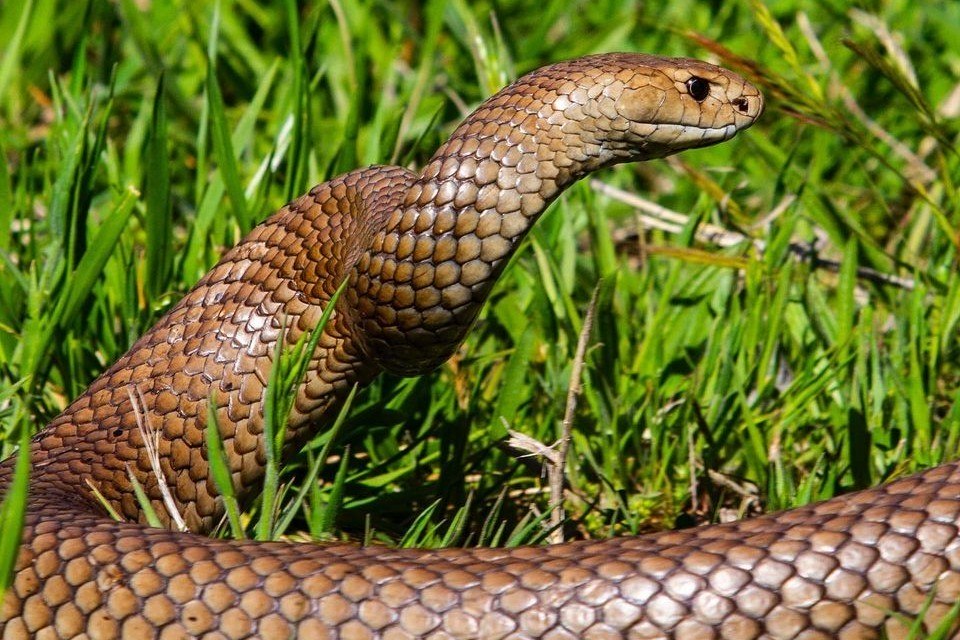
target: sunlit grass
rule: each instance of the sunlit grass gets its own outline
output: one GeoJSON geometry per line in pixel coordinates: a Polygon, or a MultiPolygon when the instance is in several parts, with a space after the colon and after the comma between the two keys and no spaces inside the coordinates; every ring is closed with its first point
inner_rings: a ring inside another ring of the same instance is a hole
{"type": "MultiPolygon", "coordinates": [[[[537,460],[503,448],[508,427],[549,445],[559,436],[575,349],[591,292],[598,286],[598,303],[568,463],[565,536],[594,537],[661,529],[756,511],[786,508],[873,484],[956,457],[960,438],[957,329],[960,318],[958,155],[960,9],[952,3],[885,2],[879,13],[807,2],[739,3],[670,2],[659,8],[616,1],[380,2],[285,3],[94,0],[86,4],[34,0],[0,14],[0,148],[7,166],[0,174],[0,234],[0,390],[0,440],[4,457],[14,452],[21,432],[33,433],[124,351],[249,228],[294,195],[335,174],[369,163],[422,163],[470,108],[516,75],[548,62],[597,51],[634,50],[704,57],[732,66],[759,84],[769,99],[764,120],[729,143],[661,162],[608,170],[596,180],[659,204],[681,216],[662,219],[595,185],[578,184],[554,205],[513,260],[466,345],[448,365],[421,379],[386,378],[357,394],[336,438],[322,433],[271,482],[266,511],[232,512],[225,535],[308,534],[411,545],[541,542],[549,531],[548,497],[537,460]]],[[[16,548],[4,526],[0,550],[16,548]]]]}

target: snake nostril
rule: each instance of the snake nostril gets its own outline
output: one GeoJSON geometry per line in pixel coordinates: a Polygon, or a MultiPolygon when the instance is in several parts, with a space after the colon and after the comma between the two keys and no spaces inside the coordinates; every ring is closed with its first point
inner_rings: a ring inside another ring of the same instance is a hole
{"type": "Polygon", "coordinates": [[[743,97],[733,99],[732,103],[740,112],[744,113],[748,113],[749,109],[749,103],[747,99],[743,97]]]}

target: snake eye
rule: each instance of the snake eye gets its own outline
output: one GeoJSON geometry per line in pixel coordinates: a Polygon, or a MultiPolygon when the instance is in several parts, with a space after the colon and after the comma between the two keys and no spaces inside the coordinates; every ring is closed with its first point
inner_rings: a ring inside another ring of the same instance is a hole
{"type": "Polygon", "coordinates": [[[701,102],[706,99],[710,91],[710,83],[703,78],[694,76],[687,80],[685,84],[690,94],[697,102],[701,102]]]}

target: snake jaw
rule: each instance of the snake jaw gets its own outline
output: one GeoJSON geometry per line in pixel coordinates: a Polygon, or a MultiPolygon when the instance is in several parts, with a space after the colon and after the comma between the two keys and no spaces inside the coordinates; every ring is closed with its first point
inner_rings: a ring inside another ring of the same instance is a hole
{"type": "Polygon", "coordinates": [[[708,127],[704,128],[687,125],[663,124],[654,126],[640,123],[630,128],[637,138],[628,161],[633,161],[638,155],[645,160],[663,157],[674,154],[679,150],[708,146],[731,139],[744,128],[731,123],[722,127],[708,127]]]}

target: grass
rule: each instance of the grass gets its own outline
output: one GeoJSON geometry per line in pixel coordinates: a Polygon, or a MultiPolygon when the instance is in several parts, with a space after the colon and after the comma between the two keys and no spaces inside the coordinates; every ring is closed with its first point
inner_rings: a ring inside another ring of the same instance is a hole
{"type": "MultiPolygon", "coordinates": [[[[618,1],[402,2],[398,0],[338,0],[316,4],[231,2],[25,0],[21,11],[0,10],[0,253],[0,390],[0,451],[7,457],[126,349],[247,230],[288,199],[341,172],[370,163],[422,164],[469,108],[520,73],[558,59],[607,50],[638,50],[721,60],[756,80],[768,97],[768,113],[756,127],[727,144],[664,161],[623,167],[595,176],[604,185],[646,198],[679,214],[666,223],[602,186],[579,183],[552,207],[511,264],[466,345],[450,363],[422,379],[384,378],[356,395],[337,434],[320,434],[275,479],[264,525],[260,502],[230,518],[232,532],[263,537],[283,532],[411,545],[508,544],[543,541],[549,533],[548,494],[537,459],[502,448],[508,427],[550,444],[560,433],[577,343],[592,290],[598,289],[596,320],[586,355],[567,468],[565,537],[609,537],[786,508],[878,483],[957,457],[960,446],[958,379],[960,164],[956,147],[960,109],[960,7],[954,3],[841,3],[677,0],[660,8],[618,1]]],[[[15,547],[5,526],[0,549],[15,547]]]]}

